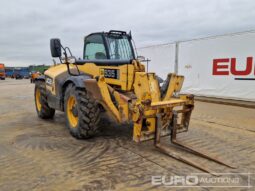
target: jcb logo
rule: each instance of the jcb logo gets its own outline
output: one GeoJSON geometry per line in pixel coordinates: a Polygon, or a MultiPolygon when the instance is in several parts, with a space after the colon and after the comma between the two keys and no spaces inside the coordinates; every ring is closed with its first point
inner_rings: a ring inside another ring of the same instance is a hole
{"type": "Polygon", "coordinates": [[[253,57],[247,57],[246,62],[245,69],[241,70],[237,69],[238,64],[236,60],[236,58],[226,58],[214,59],[213,62],[213,72],[212,70],[213,75],[229,75],[231,74],[235,76],[247,76],[251,74],[254,74],[255,76],[255,71],[253,61],[253,57]]]}

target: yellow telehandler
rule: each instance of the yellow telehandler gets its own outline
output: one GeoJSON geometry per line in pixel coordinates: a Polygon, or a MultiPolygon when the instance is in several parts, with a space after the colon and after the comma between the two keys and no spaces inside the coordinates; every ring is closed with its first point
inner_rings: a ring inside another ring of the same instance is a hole
{"type": "Polygon", "coordinates": [[[84,46],[83,59],[76,59],[72,54],[68,47],[63,47],[59,39],[51,39],[50,42],[51,53],[53,58],[59,58],[59,63],[45,71],[44,75],[38,77],[35,81],[35,100],[36,110],[40,118],[46,119],[54,117],[55,110],[59,110],[65,112],[66,124],[71,134],[78,139],[91,137],[98,131],[98,124],[102,112],[107,112],[116,122],[121,123],[131,122],[133,125],[133,140],[139,142],[150,139],[154,139],[154,144],[158,150],[174,158],[206,172],[212,173],[209,169],[186,158],[180,156],[173,152],[160,143],[161,136],[171,135],[171,142],[189,151],[208,159],[227,166],[232,167],[217,159],[197,151],[188,146],[181,143],[176,140],[176,133],[187,132],[191,114],[194,107],[194,95],[179,94],[185,77],[171,73],[160,87],[159,78],[153,73],[149,73],[145,72],[145,66],[136,58],[131,34],[123,31],[112,30],[108,32],[93,33],[85,37],[84,42],[84,46]]]}

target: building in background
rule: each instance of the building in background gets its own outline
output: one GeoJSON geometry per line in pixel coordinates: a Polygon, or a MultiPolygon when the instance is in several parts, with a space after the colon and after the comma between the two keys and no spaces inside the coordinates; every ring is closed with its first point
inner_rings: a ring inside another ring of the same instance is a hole
{"type": "Polygon", "coordinates": [[[51,66],[43,65],[30,65],[32,66],[24,67],[5,67],[6,76],[9,77],[13,77],[14,79],[16,75],[20,75],[22,78],[26,78],[29,77],[32,72],[35,72],[44,73],[44,71],[48,69],[51,66]]]}
{"type": "Polygon", "coordinates": [[[44,71],[48,69],[50,66],[46,65],[31,65],[28,67],[30,72],[40,72],[41,74],[45,72],[44,71]]]}

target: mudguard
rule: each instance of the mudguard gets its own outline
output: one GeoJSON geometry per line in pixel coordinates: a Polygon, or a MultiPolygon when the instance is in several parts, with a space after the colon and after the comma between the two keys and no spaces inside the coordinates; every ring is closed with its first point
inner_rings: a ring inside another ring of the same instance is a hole
{"type": "Polygon", "coordinates": [[[81,88],[85,88],[84,80],[90,79],[93,78],[89,75],[84,75],[86,74],[79,76],[71,76],[65,80],[64,85],[63,83],[63,87],[67,86],[65,85],[71,82],[74,84],[76,85],[74,86],[81,88]]]}
{"type": "Polygon", "coordinates": [[[83,74],[84,75],[76,76],[68,76],[62,75],[62,76],[57,78],[55,82],[56,94],[57,95],[52,95],[51,93],[47,92],[48,103],[51,107],[56,109],[59,110],[64,110],[64,98],[66,87],[71,83],[75,85],[76,87],[81,88],[85,88],[84,80],[90,79],[93,78],[89,75],[83,74]],[[64,79],[65,78],[67,79],[64,79]]]}

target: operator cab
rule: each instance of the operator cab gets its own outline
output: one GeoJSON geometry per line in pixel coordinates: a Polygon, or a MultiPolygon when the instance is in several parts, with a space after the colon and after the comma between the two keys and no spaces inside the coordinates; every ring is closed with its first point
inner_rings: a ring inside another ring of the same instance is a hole
{"type": "Polygon", "coordinates": [[[118,31],[112,30],[108,32],[94,33],[93,33],[85,37],[84,46],[83,59],[86,60],[108,60],[117,61],[130,60],[128,61],[135,59],[134,49],[133,48],[131,40],[132,40],[131,34],[127,34],[127,33],[123,31],[118,31]]]}

